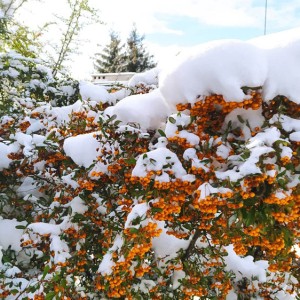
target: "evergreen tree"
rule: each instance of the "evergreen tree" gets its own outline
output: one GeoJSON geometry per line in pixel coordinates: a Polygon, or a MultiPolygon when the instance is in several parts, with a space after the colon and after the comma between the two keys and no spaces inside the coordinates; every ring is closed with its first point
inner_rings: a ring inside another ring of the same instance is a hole
{"type": "Polygon", "coordinates": [[[144,44],[143,43],[145,37],[144,35],[140,36],[137,30],[136,26],[134,26],[127,40],[126,61],[126,71],[131,72],[142,72],[148,69],[152,69],[156,65],[153,60],[153,55],[150,55],[145,48],[144,44]]]}
{"type": "Polygon", "coordinates": [[[112,31],[110,34],[110,41],[108,45],[106,45],[102,52],[95,55],[99,58],[97,58],[94,65],[96,70],[101,73],[115,73],[122,72],[126,71],[125,60],[125,55],[123,51],[124,45],[122,44],[118,34],[116,32],[112,31]]]}

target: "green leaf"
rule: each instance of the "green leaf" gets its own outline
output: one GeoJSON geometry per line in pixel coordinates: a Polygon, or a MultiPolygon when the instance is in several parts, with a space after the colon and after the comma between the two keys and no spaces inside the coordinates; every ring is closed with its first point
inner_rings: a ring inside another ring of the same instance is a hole
{"type": "Polygon", "coordinates": [[[280,177],[286,174],[286,169],[283,170],[285,171],[283,171],[276,176],[279,177],[280,177]]]}
{"type": "Polygon", "coordinates": [[[158,212],[162,212],[163,209],[158,207],[154,207],[150,210],[153,210],[151,211],[155,213],[158,212]]]}
{"type": "Polygon", "coordinates": [[[50,269],[50,267],[51,266],[47,265],[46,266],[44,269],[42,277],[42,280],[45,278],[48,273],[50,269]]]}
{"type": "Polygon", "coordinates": [[[286,181],[283,179],[281,178],[277,180],[278,184],[280,187],[285,189],[286,187],[286,181]]]}
{"type": "Polygon", "coordinates": [[[14,227],[17,229],[24,229],[27,227],[23,225],[18,225],[14,227]]]}
{"type": "Polygon", "coordinates": [[[200,161],[202,162],[200,163],[206,164],[210,163],[210,159],[205,159],[200,161]]]}
{"type": "Polygon", "coordinates": [[[158,129],[158,132],[161,136],[166,137],[166,135],[164,131],[160,129],[158,129]]]}
{"type": "Polygon", "coordinates": [[[150,158],[150,163],[154,165],[156,164],[156,160],[152,158],[150,158]]]}
{"type": "Polygon", "coordinates": [[[46,139],[47,140],[51,140],[54,136],[55,138],[55,131],[52,131],[48,136],[46,139]]]}
{"type": "Polygon", "coordinates": [[[288,228],[282,228],[283,233],[284,235],[284,239],[286,246],[288,246],[289,247],[293,245],[293,235],[288,228]]]}
{"type": "Polygon", "coordinates": [[[285,165],[285,168],[288,170],[294,170],[294,166],[293,163],[289,163],[285,165]]]}
{"type": "Polygon", "coordinates": [[[51,300],[55,297],[56,293],[53,291],[48,293],[47,293],[45,297],[45,300],[51,300]]]}
{"type": "Polygon", "coordinates": [[[245,122],[243,118],[242,119],[241,115],[237,115],[237,117],[239,121],[239,122],[243,124],[245,122]]]}
{"type": "Polygon", "coordinates": [[[248,213],[245,219],[245,224],[246,226],[250,226],[250,225],[254,224],[255,218],[255,208],[253,207],[248,213]]]}
{"type": "Polygon", "coordinates": [[[123,122],[120,120],[116,120],[118,121],[115,121],[114,125],[117,126],[123,122]]]}
{"type": "Polygon", "coordinates": [[[175,124],[176,122],[175,118],[171,117],[168,118],[168,119],[170,123],[175,124]]]}
{"type": "Polygon", "coordinates": [[[139,230],[136,228],[132,227],[131,229],[130,227],[130,233],[135,234],[139,233],[139,230]]]}
{"type": "Polygon", "coordinates": [[[132,158],[128,158],[130,159],[125,159],[125,162],[129,165],[135,165],[136,163],[136,159],[132,158]]]}
{"type": "Polygon", "coordinates": [[[10,289],[10,293],[13,295],[15,295],[20,291],[16,289],[12,289],[11,291],[10,289]]]}
{"type": "Polygon", "coordinates": [[[60,279],[61,279],[59,274],[57,274],[53,277],[53,281],[56,282],[60,281],[60,279]]]}
{"type": "Polygon", "coordinates": [[[117,115],[113,115],[106,121],[109,122],[110,122],[114,121],[117,117],[117,115]]]}

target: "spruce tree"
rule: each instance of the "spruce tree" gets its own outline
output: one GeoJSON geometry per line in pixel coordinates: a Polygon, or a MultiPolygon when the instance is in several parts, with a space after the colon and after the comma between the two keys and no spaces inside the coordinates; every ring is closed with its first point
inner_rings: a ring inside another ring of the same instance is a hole
{"type": "Polygon", "coordinates": [[[142,72],[148,69],[152,69],[156,65],[153,60],[153,55],[150,55],[145,48],[144,44],[143,43],[145,37],[143,34],[141,37],[137,31],[137,29],[135,25],[131,31],[127,40],[126,59],[126,71],[131,72],[142,72]]]}
{"type": "Polygon", "coordinates": [[[112,31],[110,34],[110,41],[101,52],[96,54],[97,58],[94,65],[96,70],[101,73],[115,73],[122,72],[126,71],[125,62],[125,55],[123,51],[124,45],[122,44],[118,34],[116,32],[112,31]]]}

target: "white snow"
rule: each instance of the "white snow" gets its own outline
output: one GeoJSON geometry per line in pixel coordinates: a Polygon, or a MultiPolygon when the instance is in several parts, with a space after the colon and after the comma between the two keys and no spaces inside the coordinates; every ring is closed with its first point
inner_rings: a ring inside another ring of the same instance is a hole
{"type": "Polygon", "coordinates": [[[38,197],[43,195],[37,190],[39,189],[36,182],[33,178],[29,177],[26,177],[23,181],[21,185],[18,187],[17,192],[18,196],[23,197],[27,196],[29,194],[38,197]]]}
{"type": "Polygon", "coordinates": [[[225,159],[228,158],[230,152],[230,148],[222,144],[221,145],[217,147],[217,149],[216,154],[221,157],[225,159]]]}
{"type": "Polygon", "coordinates": [[[251,136],[251,130],[253,131],[256,127],[261,128],[265,119],[264,118],[262,114],[262,107],[257,110],[237,108],[238,109],[235,109],[226,116],[225,119],[222,129],[225,130],[229,123],[230,122],[233,129],[239,127],[242,131],[244,135],[244,139],[247,140],[252,137],[251,136]],[[248,123],[245,123],[247,119],[248,123]],[[249,124],[250,128],[248,126],[249,124]],[[243,123],[240,122],[242,121],[243,123]]]}
{"type": "Polygon", "coordinates": [[[300,73],[298,72],[300,65],[300,42],[299,38],[300,32],[300,27],[289,31],[260,38],[256,40],[245,42],[237,40],[224,40],[211,42],[203,44],[185,52],[180,53],[175,60],[171,62],[169,67],[161,71],[159,77],[159,87],[164,98],[170,105],[179,103],[194,102],[198,96],[206,96],[212,94],[222,94],[227,101],[242,101],[246,97],[240,87],[263,87],[264,100],[268,100],[272,99],[278,95],[284,95],[288,97],[293,101],[299,103],[299,99],[300,87],[298,83],[300,80],[300,73]]]}
{"type": "Polygon", "coordinates": [[[289,137],[291,141],[300,142],[300,131],[296,131],[298,132],[294,132],[289,135],[289,137]]]}
{"type": "Polygon", "coordinates": [[[159,70],[158,68],[155,68],[151,69],[142,73],[138,73],[136,74],[129,80],[128,85],[129,87],[133,87],[139,84],[153,85],[157,85],[158,83],[158,78],[159,70]]]}
{"type": "Polygon", "coordinates": [[[167,138],[174,137],[178,136],[178,137],[186,139],[188,143],[192,144],[190,145],[195,145],[199,144],[200,140],[198,136],[185,130],[180,130],[179,132],[178,128],[179,126],[184,128],[184,127],[188,126],[191,122],[191,117],[183,113],[180,113],[176,114],[172,114],[168,119],[165,129],[165,133],[167,138]]]}
{"type": "Polygon", "coordinates": [[[240,87],[246,86],[255,87],[264,85],[268,69],[264,52],[249,43],[236,40],[225,40],[206,43],[194,48],[187,53],[180,53],[170,67],[160,73],[159,86],[162,94],[168,103],[175,105],[179,103],[194,102],[198,96],[206,96],[212,94],[222,94],[227,101],[241,101],[246,97],[240,87]]]}
{"type": "Polygon", "coordinates": [[[15,219],[10,219],[12,220],[6,219],[1,219],[0,222],[0,247],[5,250],[7,250],[10,246],[12,250],[19,251],[21,250],[20,241],[23,233],[23,229],[17,229],[16,226],[25,226],[27,222],[19,222],[15,219]]]}
{"type": "Polygon", "coordinates": [[[18,267],[14,266],[14,267],[7,269],[5,273],[5,276],[10,277],[16,277],[16,275],[21,273],[21,271],[18,267]]]}
{"type": "MultiPolygon", "coordinates": [[[[235,182],[244,177],[247,175],[254,174],[260,174],[262,173],[259,167],[256,165],[259,161],[260,156],[267,153],[275,151],[273,148],[265,146],[260,146],[262,142],[261,140],[256,141],[255,139],[254,139],[252,144],[250,144],[252,148],[250,148],[250,157],[239,166],[235,167],[231,170],[221,171],[216,171],[215,173],[217,178],[221,179],[222,180],[230,179],[231,181],[235,182]]],[[[268,139],[272,141],[272,138],[268,139]]]]}
{"type": "Polygon", "coordinates": [[[70,202],[65,205],[67,207],[71,207],[73,216],[75,213],[84,214],[88,209],[89,208],[85,205],[83,200],[78,196],[77,196],[70,202]]]}
{"type": "Polygon", "coordinates": [[[60,263],[64,263],[67,259],[71,257],[70,253],[69,252],[69,248],[66,242],[61,240],[59,236],[55,235],[51,236],[50,251],[54,251],[54,262],[55,264],[60,263]]]}
{"type": "Polygon", "coordinates": [[[53,121],[57,124],[61,124],[70,122],[70,116],[72,112],[80,112],[82,109],[82,103],[79,99],[78,101],[71,105],[60,107],[53,107],[49,104],[42,105],[33,110],[32,113],[36,112],[41,114],[45,116],[45,118],[48,122],[53,121]]]}
{"type": "Polygon", "coordinates": [[[300,120],[292,118],[288,116],[282,114],[280,115],[276,114],[270,119],[270,123],[273,124],[277,122],[281,122],[279,123],[281,124],[283,129],[288,132],[295,131],[300,131],[300,120]]]}
{"type": "Polygon", "coordinates": [[[112,268],[115,264],[112,260],[112,254],[108,252],[108,253],[105,254],[102,261],[101,262],[97,271],[103,275],[110,275],[112,272],[112,268]]]}
{"type": "Polygon", "coordinates": [[[57,225],[58,224],[53,224],[41,222],[36,222],[29,225],[28,226],[27,228],[31,230],[33,230],[31,231],[40,235],[50,234],[51,235],[58,235],[64,230],[68,228],[69,222],[69,218],[67,217],[63,217],[63,222],[57,225]]]}
{"type": "Polygon", "coordinates": [[[225,256],[224,258],[226,265],[226,270],[234,272],[236,276],[236,280],[240,280],[244,277],[250,279],[257,276],[261,282],[265,282],[267,274],[266,274],[268,267],[268,262],[263,260],[253,262],[253,256],[247,256],[243,258],[239,256],[234,252],[233,245],[225,246],[226,251],[228,252],[228,256],[225,256]]]}
{"type": "Polygon", "coordinates": [[[47,223],[40,222],[36,222],[29,225],[28,228],[32,230],[35,233],[37,233],[41,235],[49,234],[58,235],[61,233],[61,228],[59,225],[47,223]]]}
{"type": "Polygon", "coordinates": [[[262,145],[272,146],[274,142],[280,140],[280,131],[275,127],[272,127],[268,128],[262,132],[260,132],[254,137],[249,140],[249,143],[246,147],[250,149],[253,148],[257,146],[264,146],[262,145]]]}
{"type": "Polygon", "coordinates": [[[24,146],[23,151],[24,155],[26,156],[30,156],[33,154],[32,151],[34,147],[33,148],[32,141],[32,136],[25,134],[21,132],[17,132],[14,137],[14,138],[20,145],[24,146]]]}
{"type": "Polygon", "coordinates": [[[83,100],[85,101],[89,100],[90,101],[95,101],[98,103],[103,102],[101,103],[105,103],[109,101],[110,97],[109,93],[107,91],[104,87],[87,82],[83,81],[81,81],[79,86],[80,92],[80,94],[83,100]]]}
{"type": "Polygon", "coordinates": [[[200,200],[203,199],[204,199],[212,194],[224,193],[231,192],[232,192],[232,190],[228,188],[222,188],[224,187],[216,188],[212,187],[209,183],[203,183],[203,184],[199,186],[198,190],[200,191],[200,200]]]}
{"type": "Polygon", "coordinates": [[[14,143],[7,145],[3,143],[0,142],[0,171],[1,171],[6,168],[8,168],[11,161],[12,160],[7,157],[8,154],[17,152],[19,149],[18,143],[14,143]]]}
{"type": "Polygon", "coordinates": [[[122,237],[119,235],[117,235],[114,241],[114,244],[104,256],[99,266],[98,271],[100,273],[103,275],[108,275],[112,273],[112,268],[115,264],[112,259],[112,254],[115,250],[116,251],[122,247],[123,243],[124,242],[122,237]]]}
{"type": "Polygon", "coordinates": [[[130,213],[128,215],[124,226],[125,228],[132,227],[136,227],[130,223],[138,217],[144,217],[147,212],[149,208],[148,204],[146,203],[139,203],[141,204],[136,204],[132,209],[130,213]]]}
{"type": "Polygon", "coordinates": [[[175,270],[172,278],[172,284],[173,282],[172,286],[173,290],[177,289],[180,285],[181,283],[178,281],[185,278],[186,277],[186,273],[182,270],[175,270]]]}
{"type": "Polygon", "coordinates": [[[71,158],[77,165],[86,167],[87,168],[97,159],[98,153],[100,147],[100,143],[96,140],[95,133],[87,133],[89,134],[84,134],[72,137],[66,139],[64,143],[64,150],[67,156],[71,157],[71,158]]]}
{"type": "Polygon", "coordinates": [[[299,104],[300,102],[299,98],[300,88],[299,84],[300,78],[299,68],[300,64],[300,56],[299,52],[300,48],[300,42],[299,38],[300,34],[300,28],[296,28],[284,32],[266,36],[267,37],[252,40],[251,43],[262,49],[264,49],[268,67],[267,75],[264,83],[263,94],[266,100],[272,99],[278,95],[283,95],[287,97],[291,100],[299,104]]]}
{"type": "Polygon", "coordinates": [[[160,148],[140,155],[132,172],[132,176],[145,177],[151,171],[157,171],[164,170],[162,171],[172,170],[176,178],[180,178],[186,174],[186,172],[178,158],[175,153],[172,152],[166,148],[160,148]]]}
{"type": "Polygon", "coordinates": [[[167,234],[167,229],[164,227],[165,223],[164,221],[158,221],[157,224],[158,224],[158,228],[162,229],[160,236],[156,237],[153,238],[152,243],[152,247],[155,254],[157,258],[166,258],[166,261],[175,257],[176,257],[177,253],[180,249],[186,250],[191,242],[189,240],[179,239],[172,235],[167,234]]]}
{"type": "Polygon", "coordinates": [[[160,127],[166,119],[169,114],[169,109],[162,96],[159,90],[155,90],[147,94],[134,95],[126,97],[120,101],[111,109],[107,110],[107,113],[111,115],[116,114],[119,120],[123,121],[125,123],[139,123],[142,129],[146,129],[150,128],[154,129],[160,127]]]}
{"type": "MultiPolygon", "coordinates": [[[[206,172],[209,171],[209,164],[207,164],[198,159],[195,148],[189,148],[187,149],[186,149],[183,155],[183,158],[186,160],[191,160],[192,162],[192,167],[196,167],[197,168],[202,169],[206,172]]],[[[202,160],[205,161],[205,158],[202,160]]]]}
{"type": "Polygon", "coordinates": [[[73,171],[72,173],[64,176],[62,176],[62,182],[65,183],[65,184],[70,186],[74,189],[78,188],[79,187],[79,183],[78,185],[77,181],[73,180],[74,175],[75,175],[73,171]]]}

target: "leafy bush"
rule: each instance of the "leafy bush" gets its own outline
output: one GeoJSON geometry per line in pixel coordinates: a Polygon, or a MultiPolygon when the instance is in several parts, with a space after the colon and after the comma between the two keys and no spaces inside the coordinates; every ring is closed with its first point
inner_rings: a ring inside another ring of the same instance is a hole
{"type": "Polygon", "coordinates": [[[247,89],[248,99],[241,103],[227,102],[219,94],[202,98],[194,104],[178,104],[177,113],[169,117],[165,131],[143,132],[132,124],[124,125],[101,111],[102,104],[79,101],[70,106],[58,108],[32,100],[16,119],[14,115],[1,117],[1,152],[8,156],[1,164],[1,222],[10,222],[10,237],[5,238],[2,251],[1,282],[1,294],[4,299],[105,299],[121,298],[132,299],[191,299],[196,296],[202,299],[226,299],[227,295],[241,299],[282,299],[289,296],[293,299],[299,294],[299,261],[294,248],[299,238],[299,142],[293,138],[294,124],[300,116],[299,106],[280,95],[268,103],[264,103],[259,89],[247,89]],[[259,120],[252,122],[254,114],[259,120]]]}

